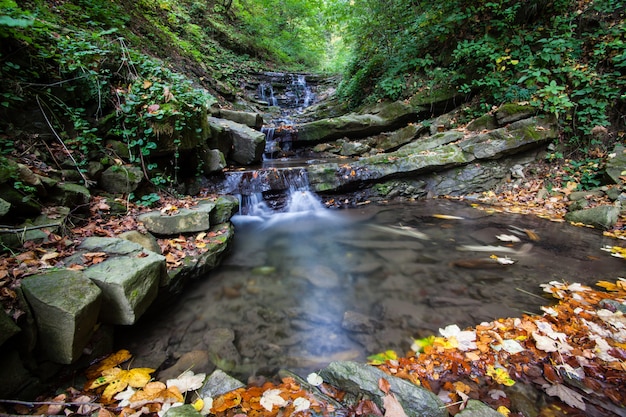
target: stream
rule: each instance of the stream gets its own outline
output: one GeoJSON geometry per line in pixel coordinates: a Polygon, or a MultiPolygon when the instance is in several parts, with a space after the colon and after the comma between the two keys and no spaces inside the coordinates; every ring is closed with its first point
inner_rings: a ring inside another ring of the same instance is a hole
{"type": "Polygon", "coordinates": [[[437,333],[439,328],[455,323],[463,327],[502,317],[541,312],[540,305],[550,305],[551,300],[543,297],[539,285],[554,280],[592,284],[599,280],[614,280],[624,272],[622,261],[599,249],[612,242],[598,231],[523,215],[493,214],[470,207],[467,203],[438,199],[382,205],[364,205],[358,208],[342,210],[328,210],[308,191],[294,190],[285,211],[252,210],[253,215],[235,215],[235,235],[232,251],[220,267],[186,289],[177,301],[167,309],[145,318],[117,339],[136,356],[135,366],[150,366],[166,368],[185,356],[204,358],[208,351],[209,363],[198,358],[191,364],[196,372],[211,370],[212,363],[240,378],[274,374],[283,367],[305,376],[336,360],[365,361],[368,356],[391,348],[402,354],[408,350],[414,339],[437,333]],[[512,260],[513,264],[501,265],[491,259],[491,255],[512,260]],[[512,236],[520,242],[507,242],[512,236]]]}

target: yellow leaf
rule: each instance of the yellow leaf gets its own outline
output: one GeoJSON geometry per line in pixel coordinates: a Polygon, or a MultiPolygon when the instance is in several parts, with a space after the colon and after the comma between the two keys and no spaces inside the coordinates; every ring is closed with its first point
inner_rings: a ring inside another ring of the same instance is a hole
{"type": "Polygon", "coordinates": [[[151,87],[153,83],[152,82],[148,80],[144,80],[142,86],[143,89],[147,89],[151,87]]]}
{"type": "Polygon", "coordinates": [[[488,365],[486,375],[490,376],[496,383],[501,384],[508,386],[514,385],[516,383],[510,377],[506,369],[502,368],[496,368],[491,365],[488,365]]]}
{"type": "Polygon", "coordinates": [[[379,353],[374,355],[368,356],[368,363],[372,365],[379,365],[383,364],[388,360],[394,360],[398,359],[397,353],[395,351],[391,350],[387,350],[387,351],[379,353]]]}
{"type": "Polygon", "coordinates": [[[129,360],[132,356],[128,350],[122,349],[91,366],[87,369],[86,374],[87,378],[92,379],[96,378],[100,376],[104,370],[116,367],[118,365],[129,360]]]}
{"type": "Polygon", "coordinates": [[[134,388],[143,388],[151,379],[150,373],[154,372],[155,370],[151,368],[135,368],[127,371],[117,367],[103,370],[102,375],[101,376],[88,385],[85,389],[92,389],[107,385],[102,395],[102,400],[108,403],[112,401],[112,397],[119,392],[123,391],[129,385],[134,388]]]}
{"type": "Polygon", "coordinates": [[[198,398],[195,402],[192,403],[193,408],[197,411],[199,412],[203,409],[204,405],[204,402],[202,398],[198,398]]]}
{"type": "Polygon", "coordinates": [[[496,411],[501,414],[502,414],[507,417],[508,417],[511,412],[508,408],[504,406],[499,406],[496,411]]]}

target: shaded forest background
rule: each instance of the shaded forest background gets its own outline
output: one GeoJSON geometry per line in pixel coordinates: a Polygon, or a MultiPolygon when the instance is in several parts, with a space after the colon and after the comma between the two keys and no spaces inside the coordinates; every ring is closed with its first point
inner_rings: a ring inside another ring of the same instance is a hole
{"type": "MultiPolygon", "coordinates": [[[[172,128],[183,131],[194,117],[213,103],[244,109],[237,90],[248,74],[275,70],[341,75],[336,96],[347,111],[378,100],[409,100],[414,94],[430,91],[434,94],[455,92],[463,104],[456,123],[461,125],[506,102],[530,103],[540,111],[557,114],[563,131],[558,146],[550,158],[573,166],[583,187],[594,187],[605,156],[615,143],[624,141],[624,119],[626,112],[626,34],[624,1],[614,0],[547,0],[451,1],[297,0],[34,0],[26,1],[0,0],[0,148],[0,158],[7,158],[28,148],[40,133],[53,131],[72,152],[78,164],[88,161],[87,154],[99,151],[105,138],[120,138],[137,151],[136,160],[155,151],[155,121],[168,121],[172,128]],[[159,111],[144,111],[154,102],[160,102],[159,111]]],[[[28,192],[28,187],[15,179],[14,186],[28,192]]],[[[153,176],[155,185],[167,180],[153,176]]]]}

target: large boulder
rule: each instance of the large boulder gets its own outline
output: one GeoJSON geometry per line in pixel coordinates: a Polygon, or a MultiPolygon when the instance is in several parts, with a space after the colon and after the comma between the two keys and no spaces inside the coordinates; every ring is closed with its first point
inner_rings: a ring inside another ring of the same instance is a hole
{"type": "Polygon", "coordinates": [[[115,194],[125,194],[135,191],[143,179],[143,173],[139,167],[128,165],[113,165],[106,169],[101,175],[99,182],[100,187],[107,192],[115,194]]]}
{"type": "Polygon", "coordinates": [[[150,232],[160,235],[177,235],[181,233],[188,233],[204,231],[210,229],[210,212],[215,208],[215,203],[208,200],[204,200],[194,207],[178,209],[170,213],[164,213],[160,211],[154,211],[142,214],[138,218],[150,232]]]}
{"type": "Polygon", "coordinates": [[[416,113],[413,107],[402,102],[393,102],[391,103],[380,103],[375,107],[364,110],[370,112],[358,114],[354,113],[334,118],[319,120],[302,124],[297,127],[297,140],[308,142],[322,142],[337,139],[346,136],[351,138],[364,137],[395,129],[401,126],[410,120],[416,118],[416,113]]]}
{"type": "Polygon", "coordinates": [[[106,258],[101,262],[89,266],[83,271],[84,275],[96,283],[102,291],[102,299],[106,307],[100,311],[100,320],[105,323],[124,325],[130,325],[136,322],[156,298],[160,282],[166,277],[165,258],[151,251],[147,251],[139,244],[122,239],[114,238],[91,237],[86,239],[79,247],[72,259],[77,263],[84,263],[83,259],[93,258],[94,252],[99,258],[106,258]]]}
{"type": "Polygon", "coordinates": [[[554,118],[538,116],[512,123],[504,127],[484,133],[465,133],[453,130],[421,138],[401,147],[395,151],[362,158],[354,162],[340,165],[335,163],[312,165],[306,168],[311,186],[316,192],[331,191],[356,187],[359,183],[376,181],[389,177],[413,177],[418,174],[443,171],[447,168],[462,166],[478,160],[490,160],[514,153],[519,153],[537,146],[557,137],[557,125],[554,118]]]}
{"type": "Polygon", "coordinates": [[[21,283],[21,287],[34,315],[38,332],[38,348],[44,356],[51,361],[63,364],[71,364],[81,355],[91,336],[97,321],[101,302],[101,290],[89,279],[82,272],[69,270],[58,270],[25,278],[21,283]]]}
{"type": "Polygon", "coordinates": [[[238,111],[231,110],[225,109],[220,109],[212,114],[216,117],[225,119],[248,126],[248,127],[259,130],[263,125],[263,117],[259,113],[238,111]]]}
{"type": "Polygon", "coordinates": [[[217,132],[219,143],[209,143],[210,147],[221,150],[225,154],[227,158],[241,165],[249,165],[261,161],[265,147],[265,135],[261,132],[253,129],[245,125],[228,120],[209,117],[208,120],[213,130],[217,132]],[[232,144],[229,148],[228,144],[232,144]]]}
{"type": "Polygon", "coordinates": [[[602,229],[609,229],[616,224],[620,213],[620,209],[618,206],[610,205],[605,205],[582,210],[578,210],[570,212],[565,215],[565,220],[575,223],[580,223],[593,226],[602,229]]]}

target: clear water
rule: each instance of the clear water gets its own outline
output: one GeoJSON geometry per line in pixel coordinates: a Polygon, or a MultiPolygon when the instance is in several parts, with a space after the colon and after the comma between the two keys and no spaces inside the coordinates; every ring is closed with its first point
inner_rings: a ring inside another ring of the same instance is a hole
{"type": "MultiPolygon", "coordinates": [[[[491,214],[469,207],[463,203],[444,200],[430,200],[401,205],[369,206],[343,211],[332,211],[297,200],[290,212],[278,213],[264,212],[256,216],[234,216],[233,221],[236,229],[233,250],[220,267],[190,287],[171,308],[143,321],[126,335],[123,342],[141,362],[141,357],[164,360],[176,358],[190,351],[212,349],[206,336],[212,329],[227,328],[235,333],[236,363],[227,370],[236,375],[272,374],[279,368],[286,367],[302,375],[321,368],[333,360],[365,360],[368,355],[392,348],[401,354],[408,350],[413,338],[426,336],[449,324],[455,323],[463,327],[502,317],[541,312],[538,306],[550,304],[550,299],[543,299],[539,284],[554,280],[591,284],[601,279],[613,280],[625,274],[624,260],[611,257],[599,249],[606,244],[617,244],[597,231],[520,215],[491,214]],[[491,254],[510,257],[516,264],[500,266],[487,263],[491,254]],[[500,251],[459,250],[464,246],[512,246],[500,251]],[[500,241],[496,235],[517,235],[522,242],[511,244],[500,241]],[[519,229],[532,229],[541,240],[533,241],[519,229]],[[446,220],[436,218],[434,214],[456,215],[464,219],[446,220]]],[[[312,198],[305,192],[296,192],[295,200],[312,198]]]]}

